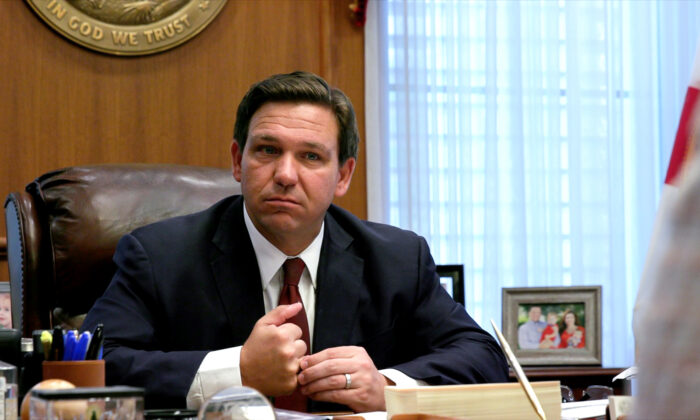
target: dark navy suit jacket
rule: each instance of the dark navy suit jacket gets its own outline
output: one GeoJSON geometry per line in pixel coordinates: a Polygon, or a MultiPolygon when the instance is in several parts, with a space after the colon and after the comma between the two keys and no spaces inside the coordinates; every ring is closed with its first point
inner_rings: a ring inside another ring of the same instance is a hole
{"type": "MultiPolygon", "coordinates": [[[[198,368],[208,351],[243,345],[258,318],[264,315],[262,288],[256,259],[243,218],[243,198],[234,196],[223,200],[203,212],[162,221],[136,230],[120,240],[114,258],[118,269],[109,287],[88,314],[82,329],[93,329],[98,322],[104,323],[107,383],[146,387],[146,407],[184,407],[186,395],[198,368]]],[[[378,369],[393,368],[431,384],[502,382],[508,381],[507,364],[497,343],[471,319],[463,307],[450,298],[440,285],[426,241],[414,233],[389,226],[362,221],[339,207],[331,206],[325,218],[325,231],[318,271],[313,353],[334,346],[355,345],[365,348],[378,369]]],[[[312,402],[311,411],[322,411],[334,408],[318,402],[312,402]]]]}

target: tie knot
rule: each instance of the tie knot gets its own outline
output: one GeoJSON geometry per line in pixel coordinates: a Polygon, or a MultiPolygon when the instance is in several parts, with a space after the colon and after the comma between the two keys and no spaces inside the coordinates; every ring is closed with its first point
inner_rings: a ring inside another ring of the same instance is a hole
{"type": "Polygon", "coordinates": [[[300,279],[302,273],[305,267],[303,260],[299,258],[292,258],[285,261],[283,265],[284,277],[284,283],[293,286],[298,286],[300,279]]]}

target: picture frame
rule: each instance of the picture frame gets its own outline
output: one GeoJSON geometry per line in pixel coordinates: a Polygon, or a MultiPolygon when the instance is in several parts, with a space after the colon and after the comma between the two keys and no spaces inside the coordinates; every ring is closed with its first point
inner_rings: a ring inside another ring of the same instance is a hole
{"type": "Polygon", "coordinates": [[[502,328],[504,336],[509,343],[521,365],[528,366],[569,365],[601,365],[601,286],[567,286],[555,287],[502,288],[502,328]]]}
{"type": "Polygon", "coordinates": [[[0,329],[12,329],[12,318],[11,297],[10,286],[9,282],[0,282],[0,329]]]}
{"type": "Polygon", "coordinates": [[[439,276],[441,284],[452,298],[463,306],[465,305],[464,286],[464,267],[460,264],[453,264],[451,265],[437,265],[436,270],[439,276]]]}

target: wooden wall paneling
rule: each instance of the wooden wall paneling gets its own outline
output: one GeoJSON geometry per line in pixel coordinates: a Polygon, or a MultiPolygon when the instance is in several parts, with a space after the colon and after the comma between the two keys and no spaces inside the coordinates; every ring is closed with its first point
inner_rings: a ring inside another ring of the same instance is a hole
{"type": "MultiPolygon", "coordinates": [[[[152,56],[120,57],[94,52],[71,42],[43,23],[24,1],[0,1],[0,51],[4,52],[0,65],[0,197],[21,189],[37,176],[52,169],[79,164],[125,162],[161,162],[230,167],[229,149],[237,104],[251,84],[271,74],[296,70],[314,71],[345,91],[354,103],[361,134],[360,156],[349,193],[336,202],[362,218],[366,218],[366,184],[364,150],[364,30],[352,24],[348,7],[351,0],[229,0],[219,15],[203,32],[179,47],[152,56]]],[[[0,281],[7,270],[0,265],[0,281]]]]}
{"type": "Polygon", "coordinates": [[[349,1],[337,0],[323,3],[326,10],[324,14],[331,17],[319,25],[322,31],[327,32],[321,36],[323,40],[321,47],[325,50],[321,53],[322,76],[332,84],[338,87],[350,97],[358,118],[358,126],[361,138],[357,164],[353,177],[350,189],[346,195],[336,200],[337,204],[347,209],[365,220],[367,216],[366,199],[366,191],[365,126],[364,111],[365,107],[364,88],[364,32],[363,28],[355,26],[350,19],[349,1]]]}

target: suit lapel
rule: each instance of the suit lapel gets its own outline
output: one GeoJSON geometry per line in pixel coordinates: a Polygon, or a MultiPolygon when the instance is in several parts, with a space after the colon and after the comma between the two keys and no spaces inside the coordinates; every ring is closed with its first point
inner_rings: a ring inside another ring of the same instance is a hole
{"type": "Polygon", "coordinates": [[[243,218],[243,199],[239,196],[224,213],[213,237],[210,255],[210,262],[213,276],[219,291],[220,297],[233,332],[234,341],[240,346],[249,335],[256,321],[265,314],[259,271],[256,257],[243,218]]]}
{"type": "MultiPolygon", "coordinates": [[[[213,277],[219,291],[220,298],[230,325],[236,345],[242,345],[249,335],[256,321],[265,314],[264,304],[257,260],[243,218],[243,199],[239,196],[225,211],[213,237],[210,253],[210,263],[213,277]]],[[[332,216],[327,215],[321,257],[319,261],[314,334],[314,352],[350,343],[357,316],[358,305],[362,284],[364,261],[349,249],[353,239],[335,220],[332,216]]]]}
{"type": "Polygon", "coordinates": [[[330,347],[347,345],[350,341],[357,317],[358,304],[362,282],[364,266],[364,261],[349,249],[353,239],[347,232],[340,227],[332,216],[327,214],[325,221],[324,243],[322,249],[318,272],[313,351],[317,352],[330,347]]]}

